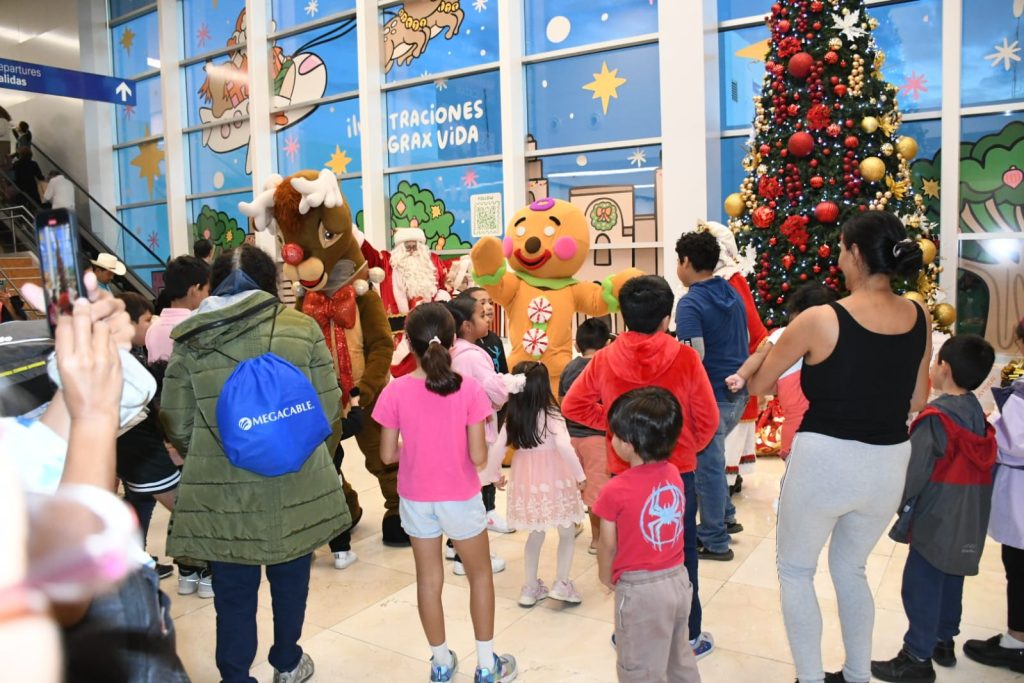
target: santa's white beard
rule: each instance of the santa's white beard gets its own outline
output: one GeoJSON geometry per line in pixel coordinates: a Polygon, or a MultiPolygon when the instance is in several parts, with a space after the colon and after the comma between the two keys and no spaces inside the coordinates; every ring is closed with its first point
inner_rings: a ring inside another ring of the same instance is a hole
{"type": "Polygon", "coordinates": [[[406,250],[404,245],[400,245],[392,254],[391,262],[396,288],[403,291],[408,299],[420,298],[430,301],[437,291],[437,273],[428,252],[421,248],[411,253],[406,250]]]}

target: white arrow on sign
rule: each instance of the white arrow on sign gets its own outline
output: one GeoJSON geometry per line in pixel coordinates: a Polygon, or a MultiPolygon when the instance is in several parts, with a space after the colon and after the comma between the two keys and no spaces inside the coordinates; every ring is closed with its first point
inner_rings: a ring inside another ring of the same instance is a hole
{"type": "Polygon", "coordinates": [[[132,90],[125,82],[121,82],[115,89],[115,93],[121,96],[122,102],[126,102],[128,97],[132,96],[132,90]]]}

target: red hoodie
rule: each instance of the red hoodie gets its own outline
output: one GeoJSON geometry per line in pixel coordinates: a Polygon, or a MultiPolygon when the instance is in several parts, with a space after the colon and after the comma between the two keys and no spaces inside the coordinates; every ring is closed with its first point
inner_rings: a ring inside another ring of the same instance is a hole
{"type": "Polygon", "coordinates": [[[608,433],[608,470],[615,475],[629,469],[629,465],[615,454],[611,446],[611,434],[607,426],[607,411],[618,397],[633,389],[652,386],[664,387],[675,396],[682,407],[683,428],[669,461],[682,473],[695,472],[697,452],[705,448],[717,431],[719,420],[717,403],[709,380],[697,352],[664,333],[646,334],[627,332],[617,337],[612,344],[597,353],[571,387],[562,404],[563,415],[568,419],[608,433]]]}

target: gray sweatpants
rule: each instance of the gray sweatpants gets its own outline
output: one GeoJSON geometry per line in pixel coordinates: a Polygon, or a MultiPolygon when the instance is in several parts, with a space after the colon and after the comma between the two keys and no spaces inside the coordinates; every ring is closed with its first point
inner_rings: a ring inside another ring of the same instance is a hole
{"type": "Polygon", "coordinates": [[[818,683],[824,680],[821,652],[822,619],[813,584],[818,557],[830,535],[829,569],[837,596],[846,660],[842,673],[849,683],[869,682],[874,606],[865,573],[866,559],[895,515],[902,494],[910,455],[910,442],[883,447],[811,433],[798,433],[786,465],[779,506],[777,537],[777,561],[785,626],[800,683],[818,683]]]}

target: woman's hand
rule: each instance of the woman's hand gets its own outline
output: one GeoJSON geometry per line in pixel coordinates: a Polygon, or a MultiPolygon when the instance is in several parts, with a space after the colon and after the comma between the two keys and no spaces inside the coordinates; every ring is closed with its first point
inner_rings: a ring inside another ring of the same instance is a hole
{"type": "Polygon", "coordinates": [[[123,382],[121,363],[116,340],[112,334],[112,324],[117,325],[122,314],[126,318],[123,302],[114,301],[121,306],[118,313],[116,305],[103,317],[94,321],[97,306],[82,299],[75,302],[72,315],[59,317],[55,335],[55,346],[58,368],[63,386],[64,401],[72,421],[84,420],[110,426],[115,434],[120,421],[120,405],[123,382]]]}
{"type": "Polygon", "coordinates": [[[731,392],[736,393],[743,389],[747,381],[742,376],[737,373],[729,376],[724,380],[727,387],[731,392]]]}
{"type": "Polygon", "coordinates": [[[507,478],[503,473],[499,478],[499,479],[494,482],[496,489],[504,491],[507,486],[507,478]]]}
{"type": "Polygon", "coordinates": [[[580,491],[582,491],[586,488],[587,481],[588,480],[584,479],[577,482],[577,486],[580,491]]]}
{"type": "MultiPolygon", "coordinates": [[[[115,298],[108,292],[99,288],[95,273],[89,272],[82,276],[90,306],[90,315],[93,322],[105,321],[109,328],[109,333],[118,348],[130,349],[134,332],[134,328],[121,300],[115,298]]],[[[46,311],[44,292],[41,287],[31,282],[22,286],[22,297],[32,308],[41,313],[46,311]]]]}

